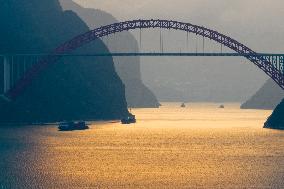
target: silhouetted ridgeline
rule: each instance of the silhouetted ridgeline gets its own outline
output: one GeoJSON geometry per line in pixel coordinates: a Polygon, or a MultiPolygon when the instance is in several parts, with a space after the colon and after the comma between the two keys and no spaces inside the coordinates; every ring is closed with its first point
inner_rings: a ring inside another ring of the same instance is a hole
{"type": "Polygon", "coordinates": [[[271,79],[270,79],[257,91],[258,92],[254,95],[246,102],[240,107],[243,109],[266,109],[271,110],[275,108],[284,97],[284,91],[271,79]]]}
{"type": "Polygon", "coordinates": [[[276,108],[272,114],[268,119],[267,122],[266,122],[264,127],[266,128],[279,129],[284,130],[284,98],[282,101],[276,108]]]}
{"type": "MultiPolygon", "coordinates": [[[[140,57],[114,57],[114,61],[116,70],[125,85],[126,91],[126,99],[129,107],[158,107],[159,103],[153,93],[142,83],[140,69],[140,57]]],[[[63,9],[75,11],[88,25],[89,27],[93,29],[101,26],[118,22],[113,16],[103,11],[95,9],[84,8],[80,6],[71,0],[60,0],[63,9]]],[[[109,36],[106,42],[107,47],[113,52],[139,52],[138,44],[136,40],[133,35],[129,32],[123,32],[115,35],[115,37],[109,36]]]]}
{"type": "MultiPolygon", "coordinates": [[[[127,105],[125,98],[124,86],[114,69],[113,62],[111,57],[80,59],[78,58],[66,58],[59,63],[51,66],[39,76],[25,92],[14,102],[0,106],[0,121],[55,121],[67,119],[117,119],[128,114],[127,105]]],[[[1,27],[0,34],[0,53],[37,53],[48,52],[63,42],[77,35],[90,30],[87,26],[74,12],[70,11],[63,12],[58,0],[6,0],[1,3],[0,10],[1,27]]],[[[109,52],[101,41],[97,41],[81,48],[78,52],[109,52]]]]}

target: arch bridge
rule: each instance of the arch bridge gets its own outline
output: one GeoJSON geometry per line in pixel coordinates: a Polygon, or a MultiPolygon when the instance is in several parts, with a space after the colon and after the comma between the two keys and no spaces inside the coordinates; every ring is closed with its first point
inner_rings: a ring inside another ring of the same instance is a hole
{"type": "MultiPolygon", "coordinates": [[[[248,47],[226,35],[219,33],[219,32],[205,27],[177,21],[155,19],[143,20],[135,20],[116,23],[100,27],[77,36],[74,38],[64,43],[55,49],[49,54],[41,55],[40,59],[21,74],[16,81],[11,84],[10,80],[12,67],[11,66],[11,58],[13,62],[13,55],[3,55],[4,69],[4,93],[2,97],[7,100],[12,100],[19,96],[42,71],[48,66],[55,63],[59,59],[64,56],[240,56],[244,57],[254,64],[271,78],[284,90],[284,76],[283,72],[284,68],[284,54],[265,54],[257,53],[248,47]],[[69,54],[74,50],[99,38],[120,32],[139,29],[148,29],[151,28],[157,28],[171,30],[169,29],[183,31],[188,33],[192,33],[214,41],[234,51],[236,53],[162,53],[121,53],[99,54],[87,54],[75,55],[69,54]]],[[[23,54],[18,56],[24,56],[23,54]]]]}

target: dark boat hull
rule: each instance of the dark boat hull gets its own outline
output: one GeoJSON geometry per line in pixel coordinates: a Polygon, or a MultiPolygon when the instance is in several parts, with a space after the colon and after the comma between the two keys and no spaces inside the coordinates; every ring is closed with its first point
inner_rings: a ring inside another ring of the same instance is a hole
{"type": "Polygon", "coordinates": [[[136,119],[134,115],[133,117],[129,117],[121,119],[121,123],[124,124],[131,124],[136,123],[136,119]]]}
{"type": "Polygon", "coordinates": [[[69,131],[80,130],[84,130],[89,129],[89,126],[86,125],[85,122],[82,122],[76,123],[71,122],[69,123],[60,124],[58,128],[60,132],[61,131],[69,131]]]}

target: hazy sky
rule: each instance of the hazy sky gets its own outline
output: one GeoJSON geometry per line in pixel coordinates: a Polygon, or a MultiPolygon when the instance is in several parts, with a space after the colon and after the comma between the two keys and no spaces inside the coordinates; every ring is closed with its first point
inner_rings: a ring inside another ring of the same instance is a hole
{"type": "Polygon", "coordinates": [[[223,33],[228,34],[242,41],[251,35],[254,42],[246,41],[251,43],[252,48],[261,51],[271,50],[276,51],[284,51],[284,37],[279,40],[278,36],[284,36],[284,28],[283,20],[284,16],[284,0],[142,0],[77,0],[75,1],[86,7],[90,7],[104,10],[110,13],[120,20],[124,20],[140,18],[161,18],[174,19],[193,23],[194,24],[203,25],[219,31],[223,33]],[[262,47],[263,44],[267,45],[262,47]]]}
{"type": "Polygon", "coordinates": [[[142,0],[77,0],[75,1],[86,7],[90,7],[104,10],[110,13],[120,20],[126,20],[140,18],[160,18],[173,19],[188,22],[199,25],[203,25],[212,28],[236,38],[241,41],[250,43],[250,47],[251,47],[259,51],[267,51],[268,49],[274,51],[284,51],[284,25],[283,21],[284,15],[284,0],[142,0]],[[247,40],[249,35],[252,40],[247,40]]]}

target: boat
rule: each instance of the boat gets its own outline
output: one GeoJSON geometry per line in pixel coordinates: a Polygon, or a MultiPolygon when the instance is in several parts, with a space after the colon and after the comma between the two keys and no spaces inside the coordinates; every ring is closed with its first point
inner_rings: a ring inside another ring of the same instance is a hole
{"type": "Polygon", "coordinates": [[[132,115],[128,116],[124,118],[121,119],[121,123],[124,124],[129,124],[136,123],[136,120],[135,115],[132,115]]]}
{"type": "Polygon", "coordinates": [[[63,122],[59,123],[58,129],[61,131],[67,131],[80,130],[84,130],[89,129],[89,128],[85,122],[84,121],[81,121],[77,122],[63,122]]]}
{"type": "Polygon", "coordinates": [[[186,107],[185,103],[182,103],[181,106],[181,108],[185,108],[186,107]]]}

